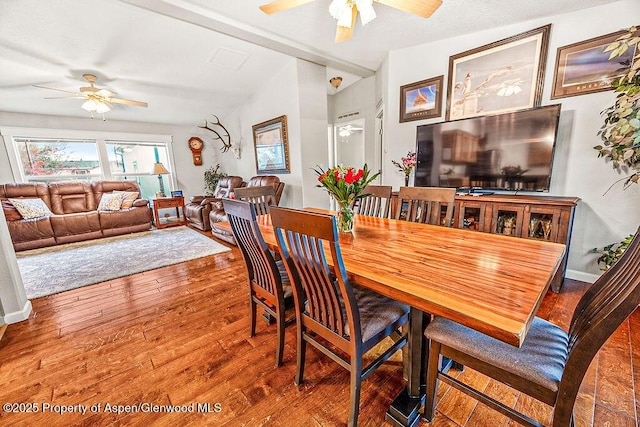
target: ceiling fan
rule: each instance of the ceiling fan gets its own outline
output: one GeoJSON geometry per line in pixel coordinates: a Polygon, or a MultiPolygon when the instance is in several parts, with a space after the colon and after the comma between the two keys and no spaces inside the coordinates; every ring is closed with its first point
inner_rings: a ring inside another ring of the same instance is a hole
{"type": "MultiPolygon", "coordinates": [[[[351,38],[353,34],[353,30],[358,12],[360,12],[360,17],[363,26],[375,19],[376,15],[373,6],[374,1],[381,4],[426,18],[430,17],[442,4],[442,0],[332,0],[329,9],[331,16],[338,20],[335,41],[337,43],[345,41],[351,38]]],[[[259,7],[266,14],[271,14],[309,3],[315,0],[274,0],[269,3],[264,4],[259,7]]]]}
{"type": "Polygon", "coordinates": [[[344,126],[340,126],[338,129],[338,135],[344,138],[350,136],[353,132],[357,131],[361,131],[364,129],[363,128],[351,125],[352,124],[348,124],[344,126]]]}
{"type": "Polygon", "coordinates": [[[92,74],[83,74],[83,78],[89,83],[89,86],[80,87],[79,91],[73,91],[37,85],[32,85],[35,87],[74,94],[70,96],[54,97],[45,97],[45,99],[86,99],[81,108],[90,112],[92,119],[94,112],[102,114],[104,120],[104,113],[108,111],[112,108],[112,103],[144,107],[148,105],[146,102],[137,101],[119,98],[114,97],[115,93],[105,89],[98,89],[94,84],[97,80],[96,76],[92,74]]]}

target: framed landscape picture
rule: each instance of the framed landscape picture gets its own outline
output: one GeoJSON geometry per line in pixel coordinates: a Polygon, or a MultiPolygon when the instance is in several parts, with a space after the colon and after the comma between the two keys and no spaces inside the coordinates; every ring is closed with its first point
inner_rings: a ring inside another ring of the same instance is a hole
{"type": "Polygon", "coordinates": [[[404,122],[439,117],[441,113],[442,99],[443,75],[436,77],[405,85],[401,86],[400,91],[400,122],[404,122]]]}
{"type": "Polygon", "coordinates": [[[540,106],[551,24],[489,44],[466,51],[450,57],[447,93],[447,109],[446,120],[453,120],[477,116],[513,111],[540,106]]]}
{"type": "Polygon", "coordinates": [[[257,175],[273,174],[283,174],[290,173],[288,140],[286,115],[278,117],[252,126],[253,132],[256,161],[257,175]]]}
{"type": "Polygon", "coordinates": [[[627,72],[635,54],[635,46],[621,56],[609,61],[610,52],[604,52],[605,48],[627,31],[619,31],[558,48],[554,76],[554,85],[550,99],[555,99],[604,91],[612,89],[611,84],[618,77],[627,72]]]}

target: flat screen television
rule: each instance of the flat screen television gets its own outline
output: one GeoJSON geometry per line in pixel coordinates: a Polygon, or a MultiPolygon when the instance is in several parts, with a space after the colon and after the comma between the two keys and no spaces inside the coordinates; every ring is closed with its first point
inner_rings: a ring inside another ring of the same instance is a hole
{"type": "Polygon", "coordinates": [[[549,191],[550,182],[560,111],[560,104],[490,116],[476,117],[454,121],[417,126],[417,164],[415,174],[415,185],[479,189],[487,191],[499,190],[516,191],[549,191]]]}

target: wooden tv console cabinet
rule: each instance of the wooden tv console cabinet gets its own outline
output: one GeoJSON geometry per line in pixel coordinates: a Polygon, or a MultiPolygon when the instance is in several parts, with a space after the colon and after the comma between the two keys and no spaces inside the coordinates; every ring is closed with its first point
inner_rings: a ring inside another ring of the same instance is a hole
{"type": "MultiPolygon", "coordinates": [[[[555,293],[560,291],[566,271],[572,227],[575,209],[580,198],[574,197],[540,196],[534,195],[466,195],[456,195],[453,225],[454,227],[524,238],[546,240],[566,245],[566,252],[557,274],[550,286],[555,293]]],[[[397,208],[396,203],[392,203],[392,212],[397,208]]]]}

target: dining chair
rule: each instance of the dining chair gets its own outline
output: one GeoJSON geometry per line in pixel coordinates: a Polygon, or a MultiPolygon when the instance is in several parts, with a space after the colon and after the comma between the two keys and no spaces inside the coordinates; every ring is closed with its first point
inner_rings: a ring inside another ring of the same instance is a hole
{"type": "Polygon", "coordinates": [[[354,207],[356,214],[385,218],[389,217],[390,206],[392,194],[392,186],[373,185],[369,185],[364,188],[363,193],[369,195],[357,200],[354,207]]]}
{"type": "Polygon", "coordinates": [[[356,426],[358,418],[361,383],[379,366],[407,343],[407,335],[399,329],[408,322],[409,307],[376,293],[352,285],[347,277],[340,250],[336,220],[334,216],[272,206],[270,214],[280,253],[292,283],[297,323],[297,370],[294,383],[299,386],[303,380],[305,363],[306,343],[310,344],[344,368],[350,371],[350,401],[348,426],[356,426]],[[392,337],[392,342],[372,361],[363,368],[363,355],[387,337],[392,337]]]}
{"type": "Polygon", "coordinates": [[[286,320],[286,309],[293,306],[292,289],[288,276],[281,261],[276,261],[263,239],[257,223],[256,210],[255,205],[247,201],[224,199],[223,204],[236,242],[240,249],[247,268],[250,299],[250,337],[255,335],[257,311],[259,305],[262,309],[276,320],[277,333],[276,368],[282,364],[285,333],[285,327],[296,319],[291,316],[286,320]]]}
{"type": "Polygon", "coordinates": [[[398,198],[398,207],[395,213],[395,219],[403,219],[409,221],[437,225],[452,226],[453,215],[455,199],[455,188],[425,187],[400,187],[398,198]],[[446,213],[442,218],[442,208],[446,206],[446,213]],[[406,210],[404,207],[406,203],[406,210]]]}
{"type": "Polygon", "coordinates": [[[425,330],[425,335],[430,341],[427,374],[427,398],[425,406],[425,416],[429,421],[433,418],[438,380],[443,381],[512,419],[527,426],[541,426],[539,422],[474,389],[469,385],[443,372],[438,367],[439,356],[445,356],[551,406],[554,408],[552,425],[556,427],[572,425],[574,404],[582,381],[591,362],[604,343],[640,304],[640,227],[632,242],[620,259],[591,286],[579,301],[573,314],[568,333],[561,328],[541,318],[534,319],[521,347],[509,345],[444,318],[435,318],[425,330]]]}
{"type": "Polygon", "coordinates": [[[275,189],[271,186],[255,186],[253,187],[243,187],[235,190],[235,198],[241,200],[248,201],[254,205],[257,215],[269,214],[269,207],[272,206],[277,205],[275,195],[275,189]]]}

